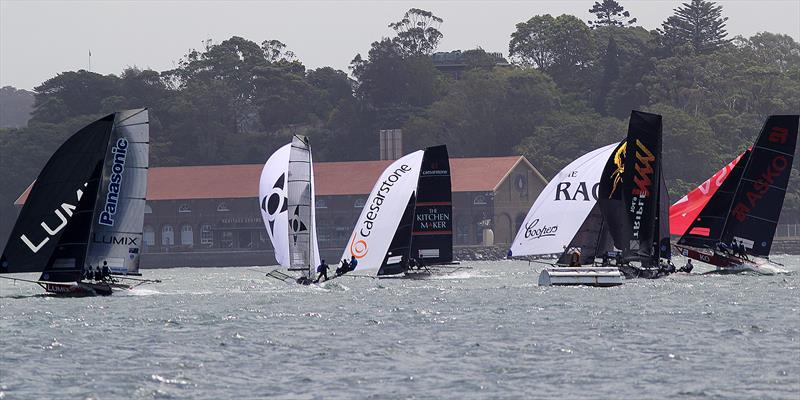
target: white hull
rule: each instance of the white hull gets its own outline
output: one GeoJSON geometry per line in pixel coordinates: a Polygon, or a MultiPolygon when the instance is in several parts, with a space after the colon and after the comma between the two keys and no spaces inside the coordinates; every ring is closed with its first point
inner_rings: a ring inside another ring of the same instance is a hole
{"type": "Polygon", "coordinates": [[[618,268],[612,267],[560,267],[546,269],[541,272],[539,276],[539,286],[571,286],[580,285],[605,287],[623,285],[624,278],[618,268]]]}

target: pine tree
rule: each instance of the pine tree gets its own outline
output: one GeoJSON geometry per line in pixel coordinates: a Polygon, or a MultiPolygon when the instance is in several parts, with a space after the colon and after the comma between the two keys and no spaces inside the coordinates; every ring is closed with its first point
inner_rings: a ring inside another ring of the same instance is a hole
{"type": "Polygon", "coordinates": [[[697,53],[710,53],[731,41],[726,38],[725,22],[729,19],[722,16],[722,6],[711,1],[699,0],[692,0],[691,3],[683,3],[681,7],[674,10],[675,14],[662,23],[662,27],[659,31],[664,37],[664,42],[667,47],[672,48],[689,45],[697,53]]]}
{"type": "Polygon", "coordinates": [[[624,7],[614,0],[604,0],[601,2],[595,2],[589,12],[595,15],[597,19],[594,21],[589,21],[589,25],[595,28],[605,26],[623,27],[628,26],[636,22],[636,18],[630,18],[630,13],[624,10],[624,7]]]}

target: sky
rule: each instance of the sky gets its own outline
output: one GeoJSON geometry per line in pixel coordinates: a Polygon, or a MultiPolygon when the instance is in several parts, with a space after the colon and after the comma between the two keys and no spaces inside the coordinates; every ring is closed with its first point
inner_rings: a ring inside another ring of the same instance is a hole
{"type": "MultiPolygon", "coordinates": [[[[64,1],[0,0],[0,86],[12,86],[29,90],[61,72],[89,68],[91,50],[91,70],[103,74],[120,74],[125,67],[134,66],[162,71],[173,68],[183,55],[194,49],[201,49],[203,40],[212,39],[216,44],[235,35],[260,43],[269,39],[281,40],[309,68],[329,66],[346,71],[350,62],[357,53],[366,54],[372,42],[394,34],[387,24],[401,19],[409,8],[424,8],[445,20],[440,29],[445,34],[438,51],[480,48],[507,54],[509,41],[516,24],[539,14],[571,14],[588,21],[593,0],[467,1],[463,0],[441,1],[209,1],[193,0],[171,1],[64,1]]],[[[730,37],[737,35],[749,36],[762,31],[787,34],[800,41],[800,0],[722,0],[723,14],[728,17],[727,27],[730,37]]],[[[622,0],[621,4],[647,29],[656,29],[682,2],[669,0],[622,0]]]]}

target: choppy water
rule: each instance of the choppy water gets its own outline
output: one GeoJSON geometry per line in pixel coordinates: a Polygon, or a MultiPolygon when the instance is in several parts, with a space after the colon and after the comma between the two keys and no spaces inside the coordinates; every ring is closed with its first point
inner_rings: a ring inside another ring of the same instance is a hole
{"type": "Polygon", "coordinates": [[[145,271],[145,275],[165,282],[107,298],[66,299],[43,296],[36,285],[0,283],[0,399],[62,398],[207,399],[241,398],[458,398],[674,398],[689,399],[800,398],[800,260],[796,257],[776,257],[795,272],[784,276],[673,276],[656,281],[636,280],[616,288],[537,288],[538,266],[524,262],[484,262],[464,264],[472,269],[429,280],[382,280],[342,278],[319,287],[299,287],[265,279],[261,268],[180,269],[145,271]]]}

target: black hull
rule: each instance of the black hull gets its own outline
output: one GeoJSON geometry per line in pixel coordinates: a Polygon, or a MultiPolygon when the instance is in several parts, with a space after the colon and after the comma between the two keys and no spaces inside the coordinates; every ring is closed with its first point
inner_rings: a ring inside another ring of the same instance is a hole
{"type": "Polygon", "coordinates": [[[47,292],[60,297],[80,297],[103,296],[108,296],[112,295],[114,289],[129,289],[127,285],[103,283],[77,282],[72,283],[37,282],[47,292]]]}
{"type": "Polygon", "coordinates": [[[664,271],[660,269],[639,267],[630,265],[622,265],[618,267],[623,274],[626,279],[656,279],[664,277],[671,273],[664,271]]]}

